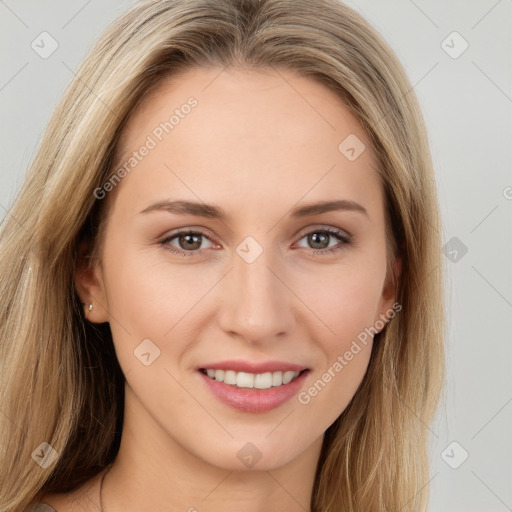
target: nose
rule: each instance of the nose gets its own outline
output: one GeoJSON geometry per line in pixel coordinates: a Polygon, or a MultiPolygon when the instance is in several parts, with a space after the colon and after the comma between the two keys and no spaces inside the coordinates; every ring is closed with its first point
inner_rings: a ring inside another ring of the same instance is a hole
{"type": "Polygon", "coordinates": [[[231,336],[237,335],[250,343],[263,343],[271,340],[292,330],[295,317],[293,313],[295,301],[294,295],[287,286],[287,277],[272,255],[270,250],[265,250],[251,264],[234,252],[232,263],[233,267],[224,281],[220,299],[221,305],[217,317],[220,327],[231,336]]]}

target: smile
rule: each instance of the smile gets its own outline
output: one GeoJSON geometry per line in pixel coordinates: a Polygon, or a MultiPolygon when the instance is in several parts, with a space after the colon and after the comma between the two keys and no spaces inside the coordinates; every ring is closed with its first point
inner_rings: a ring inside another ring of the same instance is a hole
{"type": "Polygon", "coordinates": [[[285,385],[293,381],[303,372],[308,370],[296,371],[280,371],[260,373],[237,372],[233,370],[213,369],[201,369],[200,371],[212,379],[239,388],[266,389],[273,387],[277,387],[285,385]]]}
{"type": "Polygon", "coordinates": [[[258,368],[260,373],[255,373],[217,368],[198,368],[196,372],[208,393],[229,407],[245,413],[263,413],[282,406],[300,392],[305,383],[307,377],[311,371],[310,369],[302,369],[296,365],[287,366],[296,366],[296,370],[286,369],[288,370],[263,371],[258,368]]]}

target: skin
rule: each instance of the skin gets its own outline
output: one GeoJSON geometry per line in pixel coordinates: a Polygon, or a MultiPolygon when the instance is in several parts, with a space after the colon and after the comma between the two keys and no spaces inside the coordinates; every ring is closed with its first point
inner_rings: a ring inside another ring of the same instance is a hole
{"type": "MultiPolygon", "coordinates": [[[[83,303],[94,303],[93,311],[86,311],[89,322],[110,322],[117,355],[126,378],[125,420],[120,451],[104,483],[103,500],[108,512],[147,511],[308,510],[324,432],[348,405],[366,373],[372,346],[372,340],[305,406],[295,397],[276,409],[263,413],[243,413],[224,404],[207,391],[194,368],[209,362],[238,358],[257,362],[274,359],[302,364],[311,369],[301,390],[307,390],[345,352],[364,329],[374,325],[395,301],[393,283],[386,279],[386,247],[383,191],[375,170],[376,161],[363,128],[336,95],[320,83],[286,70],[200,68],[188,70],[180,76],[168,79],[132,114],[120,144],[124,155],[138,149],[157,126],[193,95],[199,103],[110,193],[105,238],[100,260],[89,271],[78,269],[75,282],[83,303]],[[224,220],[160,211],[139,213],[154,202],[173,198],[219,205],[229,216],[224,220]],[[333,211],[300,218],[290,217],[292,207],[333,199],[353,200],[366,208],[367,216],[357,211],[333,211]],[[189,228],[205,233],[194,241],[176,237],[166,245],[197,254],[175,255],[158,242],[178,230],[189,228]],[[355,161],[349,161],[337,146],[352,133],[367,146],[355,161]],[[147,367],[133,354],[137,346],[148,337],[160,350],[160,355],[147,367]],[[264,249],[250,265],[235,249],[249,235],[264,249]],[[316,243],[306,235],[328,228],[339,228],[353,238],[348,246],[332,235],[316,243]],[[262,458],[250,469],[239,460],[236,453],[248,442],[256,446],[262,458]],[[334,247],[340,248],[331,254],[313,254],[334,247]]],[[[78,503],[81,510],[98,510],[99,475],[73,493],[48,495],[46,501],[61,512],[78,503]]]]}

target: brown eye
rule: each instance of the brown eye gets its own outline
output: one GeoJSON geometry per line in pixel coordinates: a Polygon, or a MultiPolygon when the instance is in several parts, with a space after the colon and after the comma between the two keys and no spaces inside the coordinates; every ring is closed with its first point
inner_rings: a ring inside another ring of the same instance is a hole
{"type": "Polygon", "coordinates": [[[202,252],[201,246],[204,240],[210,240],[204,233],[189,230],[175,233],[167,237],[159,243],[164,247],[164,248],[172,252],[184,255],[190,255],[197,254],[202,252]]]}
{"type": "Polygon", "coordinates": [[[323,232],[315,232],[307,235],[308,241],[312,248],[317,249],[323,249],[327,248],[331,237],[332,236],[323,232]]]}
{"type": "Polygon", "coordinates": [[[343,231],[333,228],[322,228],[313,230],[305,234],[300,240],[306,239],[306,243],[308,248],[314,249],[314,255],[320,255],[332,253],[342,249],[345,246],[351,244],[351,237],[343,231]],[[333,244],[330,242],[336,242],[333,244]]]}
{"type": "Polygon", "coordinates": [[[180,247],[184,249],[195,250],[199,249],[201,245],[201,236],[203,235],[197,234],[182,234],[184,235],[179,235],[177,239],[180,247]]]}

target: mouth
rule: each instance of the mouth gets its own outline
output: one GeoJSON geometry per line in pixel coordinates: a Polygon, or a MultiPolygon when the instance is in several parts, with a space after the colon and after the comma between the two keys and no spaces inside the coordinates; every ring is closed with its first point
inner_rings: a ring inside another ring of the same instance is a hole
{"type": "Polygon", "coordinates": [[[257,365],[244,362],[233,361],[214,364],[211,363],[196,369],[196,374],[205,387],[204,389],[223,404],[238,411],[246,413],[263,413],[277,408],[290,401],[292,397],[298,394],[303,386],[311,369],[284,363],[268,363],[257,365]]]}
{"type": "Polygon", "coordinates": [[[287,370],[285,371],[281,370],[272,372],[256,373],[223,369],[205,368],[200,368],[199,372],[208,377],[209,379],[229,385],[236,388],[240,388],[260,390],[284,386],[294,381],[302,375],[310,370],[306,368],[300,371],[287,370]]]}

